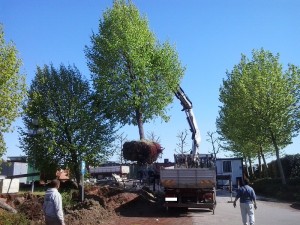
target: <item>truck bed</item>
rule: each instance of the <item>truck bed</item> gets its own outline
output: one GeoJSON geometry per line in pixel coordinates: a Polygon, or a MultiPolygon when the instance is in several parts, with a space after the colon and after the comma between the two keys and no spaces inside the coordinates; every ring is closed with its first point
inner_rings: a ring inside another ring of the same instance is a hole
{"type": "Polygon", "coordinates": [[[109,173],[128,174],[129,172],[129,166],[122,166],[118,165],[120,166],[112,166],[96,167],[91,167],[90,169],[90,173],[94,174],[95,173],[101,173],[99,174],[105,173],[109,173]]]}
{"type": "Polygon", "coordinates": [[[161,169],[160,172],[160,177],[161,185],[165,188],[214,188],[216,184],[216,173],[214,169],[206,168],[173,168],[171,169],[161,169]]]}

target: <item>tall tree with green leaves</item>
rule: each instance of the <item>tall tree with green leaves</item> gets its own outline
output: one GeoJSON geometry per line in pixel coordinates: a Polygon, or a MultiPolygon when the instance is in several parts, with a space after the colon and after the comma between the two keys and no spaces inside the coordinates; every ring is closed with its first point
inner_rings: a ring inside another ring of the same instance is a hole
{"type": "Polygon", "coordinates": [[[101,108],[95,107],[88,81],[84,79],[76,67],[66,67],[62,65],[57,70],[52,65],[46,66],[38,68],[29,90],[28,100],[23,119],[25,127],[21,132],[21,141],[23,150],[26,154],[30,162],[38,169],[43,171],[52,169],[65,168],[69,168],[79,184],[80,180],[80,169],[81,161],[85,161],[87,165],[98,165],[112,155],[110,146],[114,137],[114,124],[110,123],[101,111],[101,108]],[[27,130],[39,131],[39,128],[43,128],[43,132],[28,132],[27,130]],[[38,120],[38,124],[34,122],[38,120]]]}
{"type": "Polygon", "coordinates": [[[21,60],[18,56],[18,52],[14,44],[12,43],[5,44],[4,33],[2,25],[0,23],[0,157],[5,153],[6,149],[5,140],[4,142],[3,133],[11,131],[11,126],[13,122],[16,118],[20,116],[22,106],[21,104],[26,95],[26,89],[25,76],[20,73],[21,60]]]}
{"type": "Polygon", "coordinates": [[[147,19],[139,13],[138,9],[130,2],[128,3],[124,0],[115,0],[113,6],[104,13],[99,25],[99,33],[91,35],[91,46],[87,46],[85,50],[89,68],[92,73],[92,77],[97,99],[105,109],[106,113],[108,117],[114,119],[122,125],[131,124],[138,126],[139,134],[141,140],[145,138],[143,124],[157,117],[161,117],[165,122],[169,119],[166,108],[173,100],[174,93],[178,88],[184,72],[175,49],[167,42],[161,44],[156,40],[154,35],[150,30],[147,19]]]}
{"type": "Polygon", "coordinates": [[[283,67],[279,62],[279,54],[274,55],[270,52],[260,48],[260,50],[253,50],[251,60],[247,59],[246,56],[242,56],[241,62],[233,68],[232,72],[227,74],[228,79],[223,81],[223,85],[220,89],[220,100],[223,104],[220,109],[220,113],[217,120],[217,124],[220,134],[227,139],[239,143],[243,140],[246,146],[252,146],[256,144],[256,152],[263,147],[269,151],[271,145],[276,155],[282,183],[286,183],[280,159],[280,150],[292,142],[292,138],[298,135],[300,122],[299,117],[300,113],[299,106],[299,91],[300,72],[299,68],[289,63],[287,71],[283,71],[283,67]]]}

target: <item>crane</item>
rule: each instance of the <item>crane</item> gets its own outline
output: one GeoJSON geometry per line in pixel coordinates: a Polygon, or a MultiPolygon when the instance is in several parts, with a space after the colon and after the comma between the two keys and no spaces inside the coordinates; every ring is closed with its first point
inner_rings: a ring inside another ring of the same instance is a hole
{"type": "Polygon", "coordinates": [[[179,99],[181,104],[183,107],[182,111],[185,111],[187,120],[190,127],[190,131],[192,132],[192,138],[193,142],[192,143],[192,147],[190,155],[186,155],[180,154],[174,155],[175,159],[175,162],[177,162],[177,164],[184,164],[188,167],[195,166],[195,162],[197,162],[197,157],[199,154],[199,149],[201,140],[200,131],[198,127],[196,119],[193,112],[193,106],[191,101],[185,93],[181,87],[179,87],[179,89],[175,92],[175,96],[179,99]]]}
{"type": "Polygon", "coordinates": [[[192,107],[192,103],[181,87],[180,87],[178,91],[175,93],[176,97],[180,100],[180,102],[183,107],[182,111],[185,111],[187,118],[188,123],[190,127],[190,131],[192,132],[192,140],[193,140],[191,153],[194,158],[195,154],[199,152],[199,149],[201,140],[200,131],[198,127],[196,119],[194,115],[192,107]]]}

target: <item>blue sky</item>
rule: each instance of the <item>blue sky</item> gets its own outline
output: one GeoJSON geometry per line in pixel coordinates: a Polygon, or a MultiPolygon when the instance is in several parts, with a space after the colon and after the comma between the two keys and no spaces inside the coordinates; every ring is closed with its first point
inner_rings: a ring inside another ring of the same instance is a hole
{"type": "MultiPolygon", "coordinates": [[[[226,74],[226,70],[232,70],[233,66],[239,63],[241,54],[246,54],[249,58],[253,49],[263,48],[275,54],[279,52],[281,63],[285,66],[290,63],[300,66],[300,1],[274,0],[205,0],[132,0],[142,15],[147,17],[150,27],[160,42],[168,41],[175,46],[182,64],[187,68],[181,86],[193,103],[193,109],[200,129],[202,140],[199,153],[206,153],[212,149],[211,144],[206,141],[208,131],[212,132],[216,130],[215,124],[220,104],[218,100],[220,86],[226,74]]],[[[90,74],[86,64],[86,59],[84,53],[84,45],[90,45],[90,37],[93,31],[97,34],[99,20],[106,9],[112,6],[112,0],[63,1],[59,0],[45,1],[32,0],[28,1],[8,0],[0,0],[0,22],[4,27],[6,41],[14,41],[23,62],[22,73],[26,74],[28,86],[35,74],[36,66],[53,63],[57,67],[61,64],[74,64],[89,79],[90,74]]],[[[169,114],[171,118],[168,123],[162,123],[160,119],[145,125],[145,133],[153,132],[159,137],[165,150],[162,158],[169,158],[172,162],[175,147],[178,141],[176,137],[179,132],[189,128],[185,116],[178,100],[174,97],[174,102],[170,106],[169,114]]],[[[4,136],[8,149],[5,157],[23,155],[22,151],[19,149],[18,134],[15,132],[4,136]]],[[[137,127],[126,126],[122,130],[130,141],[139,139],[137,127]]],[[[293,144],[284,149],[284,153],[291,154],[299,153],[300,138],[296,137],[293,144]]],[[[14,123],[15,127],[23,125],[19,119],[14,123]]],[[[220,153],[220,158],[231,154],[228,153],[220,153]]]]}

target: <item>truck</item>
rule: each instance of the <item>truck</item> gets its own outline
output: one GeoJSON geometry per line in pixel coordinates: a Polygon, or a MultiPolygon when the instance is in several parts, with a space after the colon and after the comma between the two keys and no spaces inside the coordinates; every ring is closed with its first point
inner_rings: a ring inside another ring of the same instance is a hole
{"type": "Polygon", "coordinates": [[[95,177],[99,179],[106,177],[111,177],[113,173],[114,174],[117,174],[122,176],[125,175],[129,174],[129,166],[121,165],[114,165],[116,166],[111,166],[95,167],[91,167],[90,166],[89,171],[93,177],[95,177]]]}
{"type": "Polygon", "coordinates": [[[203,154],[199,154],[199,146],[201,141],[200,132],[192,108],[192,103],[184,92],[181,86],[175,94],[183,107],[183,111],[185,111],[192,135],[192,149],[190,154],[175,154],[174,156],[175,166],[173,167],[160,169],[160,183],[163,188],[165,198],[164,205],[167,209],[176,207],[187,208],[208,208],[214,212],[216,204],[216,181],[215,160],[213,155],[203,154]]]}

